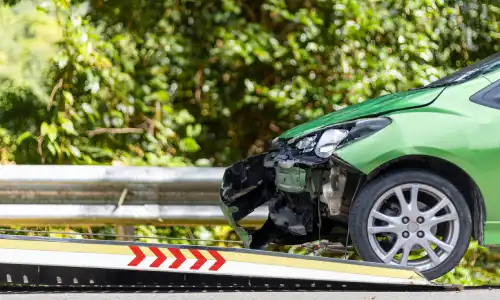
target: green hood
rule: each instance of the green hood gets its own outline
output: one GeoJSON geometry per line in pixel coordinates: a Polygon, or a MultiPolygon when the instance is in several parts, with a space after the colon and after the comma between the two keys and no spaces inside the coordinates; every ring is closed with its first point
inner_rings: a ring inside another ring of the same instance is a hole
{"type": "Polygon", "coordinates": [[[318,118],[295,127],[283,133],[279,138],[287,139],[299,136],[319,129],[326,126],[357,119],[372,116],[381,115],[388,112],[417,107],[426,106],[433,102],[445,87],[437,87],[435,88],[428,88],[412,90],[404,92],[384,95],[376,98],[370,99],[355,105],[349,106],[340,110],[330,113],[318,118]]]}

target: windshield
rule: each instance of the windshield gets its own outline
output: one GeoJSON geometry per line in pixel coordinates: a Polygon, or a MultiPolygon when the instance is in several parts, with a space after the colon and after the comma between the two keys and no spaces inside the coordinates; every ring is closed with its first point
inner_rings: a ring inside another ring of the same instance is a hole
{"type": "Polygon", "coordinates": [[[498,53],[476,62],[449,75],[431,83],[426,87],[431,87],[447,85],[465,81],[480,75],[485,74],[500,68],[500,53],[498,53]]]}

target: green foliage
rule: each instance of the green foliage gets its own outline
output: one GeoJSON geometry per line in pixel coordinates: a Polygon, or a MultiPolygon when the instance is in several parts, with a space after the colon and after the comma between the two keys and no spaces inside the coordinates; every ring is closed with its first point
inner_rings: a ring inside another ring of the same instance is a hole
{"type": "Polygon", "coordinates": [[[70,1],[66,0],[40,1],[5,1],[1,11],[3,26],[10,28],[1,32],[4,41],[0,47],[0,89],[3,125],[11,137],[9,145],[2,145],[7,158],[19,163],[111,164],[182,166],[195,163],[202,165],[223,165],[264,150],[268,141],[280,132],[309,119],[371,97],[423,85],[461,66],[498,50],[500,6],[488,1],[406,0],[377,1],[337,0],[300,1],[296,0],[121,1],[117,0],[70,1]]]}
{"type": "MultiPolygon", "coordinates": [[[[101,164],[151,165],[172,167],[191,165],[226,165],[243,157],[264,151],[268,141],[281,132],[307,120],[378,95],[421,86],[473,61],[498,51],[500,6],[497,1],[405,0],[376,1],[372,0],[204,0],[133,0],[74,0],[4,0],[0,5],[0,121],[0,163],[101,164]]],[[[497,282],[497,255],[473,245],[461,265],[441,280],[471,284],[497,282]]],[[[135,229],[149,240],[158,236],[213,236],[217,239],[234,238],[226,227],[185,229],[141,226],[135,229]]],[[[104,232],[114,232],[112,228],[105,227],[104,232]]]]}
{"type": "MultiPolygon", "coordinates": [[[[44,101],[48,100],[48,96],[44,90],[45,76],[54,52],[58,50],[55,44],[60,38],[61,34],[61,30],[53,18],[44,13],[33,9],[33,5],[29,2],[23,2],[16,6],[16,11],[15,11],[6,6],[0,6],[0,28],[4,28],[0,32],[0,38],[3,42],[0,45],[0,82],[2,83],[1,96],[2,101],[7,101],[13,98],[21,98],[34,97],[38,100],[44,101]]],[[[9,107],[8,103],[3,102],[1,107],[9,107]]],[[[15,103],[10,103],[11,107],[15,103]]]]}
{"type": "Polygon", "coordinates": [[[201,146],[200,155],[213,158],[217,164],[225,164],[263,150],[269,140],[281,131],[309,119],[359,101],[382,94],[419,86],[438,78],[460,65],[498,50],[497,22],[498,10],[486,2],[469,1],[465,4],[458,4],[454,1],[418,1],[414,0],[372,1],[343,0],[303,1],[294,0],[222,1],[185,1],[175,3],[168,1],[137,1],[123,6],[121,1],[110,1],[100,6],[94,1],[93,19],[116,25],[135,34],[137,43],[150,54],[148,61],[154,58],[158,68],[165,70],[170,97],[177,108],[186,109],[204,126],[198,141],[201,146]],[[164,58],[158,60],[156,54],[164,58]]]}
{"type": "Polygon", "coordinates": [[[450,272],[436,281],[439,282],[453,284],[459,284],[471,286],[490,285],[496,285],[500,284],[500,270],[499,266],[500,262],[500,252],[496,249],[490,249],[478,246],[476,242],[472,242],[468,251],[458,266],[450,272]]]}
{"type": "MultiPolygon", "coordinates": [[[[195,138],[201,133],[201,127],[187,109],[175,109],[166,90],[168,86],[164,71],[154,60],[147,62],[132,32],[118,31],[103,24],[90,22],[86,14],[87,9],[84,5],[68,7],[66,1],[53,1],[51,6],[46,4],[43,10],[35,10],[35,6],[31,5],[30,17],[25,24],[18,21],[28,19],[23,15],[16,15],[10,8],[3,6],[3,10],[20,27],[18,31],[27,31],[45,19],[52,27],[44,33],[55,31],[61,33],[57,42],[42,35],[35,35],[44,28],[33,30],[30,34],[42,40],[38,48],[31,45],[30,49],[44,55],[46,49],[50,49],[50,56],[34,55],[40,61],[23,63],[17,60],[14,49],[22,49],[27,42],[15,43],[18,38],[17,30],[4,37],[11,40],[13,44],[4,52],[5,60],[20,62],[4,66],[10,81],[2,81],[0,93],[7,95],[1,101],[11,101],[2,105],[6,109],[2,121],[12,126],[8,128],[13,138],[7,149],[10,158],[19,163],[96,164],[120,163],[135,165],[182,166],[192,163],[183,155],[197,152],[201,148],[195,138]],[[30,75],[11,71],[16,68],[30,75]],[[44,66],[50,58],[50,66],[44,66]],[[103,38],[108,34],[113,34],[108,38],[103,38]],[[30,72],[31,67],[37,72],[30,72]]],[[[16,4],[15,9],[29,6],[30,2],[16,4]]],[[[36,44],[37,40],[30,36],[28,42],[36,44]]],[[[156,53],[157,59],[161,59],[161,53],[156,53]]],[[[159,48],[150,44],[150,48],[159,48]]]]}

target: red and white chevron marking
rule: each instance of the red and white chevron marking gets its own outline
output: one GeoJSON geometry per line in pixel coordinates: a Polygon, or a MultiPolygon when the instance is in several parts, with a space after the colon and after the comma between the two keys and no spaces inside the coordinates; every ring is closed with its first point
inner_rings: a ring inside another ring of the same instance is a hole
{"type": "MultiPolygon", "coordinates": [[[[151,246],[147,248],[157,257],[154,261],[149,264],[149,267],[154,268],[164,268],[168,263],[168,269],[185,269],[188,264],[190,270],[196,271],[209,264],[208,271],[217,271],[227,262],[217,250],[207,250],[211,257],[206,257],[199,250],[193,249],[187,249],[196,259],[187,259],[180,249],[176,248],[160,248],[151,246]]],[[[128,266],[136,267],[139,266],[144,267],[144,263],[146,259],[146,256],[140,246],[129,246],[130,249],[135,256],[128,264],[128,266]]]]}

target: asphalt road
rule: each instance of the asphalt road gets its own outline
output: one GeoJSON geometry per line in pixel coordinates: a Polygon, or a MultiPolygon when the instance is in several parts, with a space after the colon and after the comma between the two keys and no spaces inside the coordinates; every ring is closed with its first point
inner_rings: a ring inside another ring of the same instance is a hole
{"type": "Polygon", "coordinates": [[[72,293],[64,294],[0,294],[1,300],[43,300],[47,299],[56,300],[89,300],[93,299],[100,300],[204,300],[273,300],[281,299],[292,300],[303,300],[307,299],[324,300],[431,300],[435,299],[444,300],[496,300],[500,299],[500,289],[498,290],[472,290],[457,292],[428,292],[424,293],[418,292],[340,292],[336,293],[332,292],[255,292],[247,293],[243,292],[205,293],[175,293],[153,294],[132,294],[128,293],[115,294],[109,293],[81,294],[72,293]]]}

